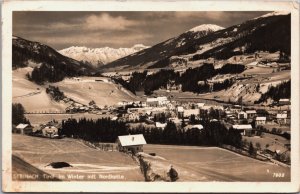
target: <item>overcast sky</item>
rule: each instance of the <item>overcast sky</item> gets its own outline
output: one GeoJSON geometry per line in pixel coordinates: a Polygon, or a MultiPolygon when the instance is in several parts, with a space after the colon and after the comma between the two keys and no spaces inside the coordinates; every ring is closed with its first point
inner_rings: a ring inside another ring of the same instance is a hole
{"type": "Polygon", "coordinates": [[[115,48],[124,47],[130,47],[136,44],[142,44],[151,46],[180,34],[196,26],[203,24],[215,24],[223,27],[227,27],[244,22],[244,21],[264,14],[268,12],[187,12],[48,12],[26,11],[28,12],[13,12],[13,34],[29,40],[36,41],[46,44],[56,49],[61,49],[73,46],[85,46],[93,48],[102,47],[106,46],[115,48]]]}

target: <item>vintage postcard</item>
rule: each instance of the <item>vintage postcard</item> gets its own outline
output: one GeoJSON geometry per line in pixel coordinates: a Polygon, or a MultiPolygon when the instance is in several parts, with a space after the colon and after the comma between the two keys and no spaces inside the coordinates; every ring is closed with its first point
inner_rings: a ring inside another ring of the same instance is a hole
{"type": "Polygon", "coordinates": [[[299,2],[229,1],[3,1],[2,9],[2,180],[3,191],[10,192],[294,192],[299,191],[299,136],[299,2]]]}

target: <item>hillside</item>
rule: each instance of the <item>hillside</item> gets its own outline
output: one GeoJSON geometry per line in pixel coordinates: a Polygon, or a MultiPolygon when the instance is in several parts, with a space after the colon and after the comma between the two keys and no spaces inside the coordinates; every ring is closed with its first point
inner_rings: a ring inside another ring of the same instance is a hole
{"type": "Polygon", "coordinates": [[[273,52],[280,51],[289,56],[290,55],[291,27],[291,18],[289,13],[276,12],[274,13],[270,13],[265,15],[225,29],[219,28],[213,28],[208,24],[210,30],[200,27],[192,29],[176,37],[160,43],[150,48],[112,62],[101,69],[103,71],[125,70],[155,68],[176,67],[178,66],[184,68],[191,65],[198,65],[211,58],[219,60],[225,60],[237,55],[254,53],[257,51],[264,51],[273,52]]]}
{"type": "Polygon", "coordinates": [[[201,25],[194,28],[178,36],[157,44],[149,48],[130,55],[112,62],[100,69],[106,71],[122,70],[125,69],[148,68],[154,65],[159,66],[159,61],[165,60],[178,53],[182,52],[191,47],[199,40],[203,37],[209,34],[213,34],[215,31],[220,30],[222,31],[223,28],[219,26],[210,24],[204,24],[206,25],[201,25]]]}
{"type": "MultiPolygon", "coordinates": [[[[121,101],[132,101],[138,98],[120,86],[104,78],[102,79],[98,77],[82,77],[80,82],[73,79],[65,79],[59,82],[49,84],[50,85],[58,86],[61,91],[69,98],[71,98],[80,103],[87,105],[90,101],[94,100],[98,106],[102,107],[106,105],[108,106],[116,104],[121,101]],[[104,81],[95,81],[96,79],[102,80],[104,81]]],[[[13,71],[13,77],[12,81],[13,87],[13,103],[21,103],[24,107],[27,112],[64,112],[69,105],[61,101],[59,102],[54,101],[46,92],[47,84],[43,85],[39,85],[35,83],[28,80],[25,74],[32,72],[33,68],[31,67],[26,67],[24,68],[19,68],[13,71]]]]}
{"type": "Polygon", "coordinates": [[[142,45],[144,44],[137,44],[132,47],[128,48],[119,48],[117,49],[108,47],[98,48],[90,48],[84,47],[74,46],[60,50],[58,52],[65,56],[72,58],[76,60],[85,62],[89,63],[95,67],[99,67],[106,64],[118,59],[148,48],[149,47],[142,45]]]}
{"type": "Polygon", "coordinates": [[[13,36],[12,41],[12,65],[13,69],[24,67],[30,67],[34,68],[31,76],[32,80],[37,83],[41,83],[45,81],[55,82],[63,79],[64,77],[86,75],[92,72],[93,70],[92,66],[75,60],[64,56],[59,53],[52,48],[46,45],[42,44],[38,42],[33,42],[19,37],[13,36]]]}

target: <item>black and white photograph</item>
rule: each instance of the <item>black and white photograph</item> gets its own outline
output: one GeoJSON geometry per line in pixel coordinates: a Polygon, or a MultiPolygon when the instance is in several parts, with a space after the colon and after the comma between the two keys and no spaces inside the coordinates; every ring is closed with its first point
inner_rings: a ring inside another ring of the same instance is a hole
{"type": "Polygon", "coordinates": [[[300,77],[292,77],[293,68],[300,63],[293,64],[292,29],[292,10],[244,10],[226,11],[200,10],[196,11],[180,10],[88,10],[25,10],[11,11],[10,64],[1,64],[10,67],[11,98],[8,105],[11,109],[9,128],[2,128],[9,134],[11,154],[1,156],[9,159],[11,184],[49,182],[53,185],[57,182],[75,182],[79,185],[86,182],[146,183],[154,182],[178,184],[183,183],[258,183],[291,183],[293,178],[292,160],[297,163],[295,153],[299,155],[299,147],[293,147],[293,138],[299,139],[299,126],[292,125],[299,121],[299,115],[292,110],[300,104],[292,99],[298,96],[299,90],[294,91],[300,77]]]}

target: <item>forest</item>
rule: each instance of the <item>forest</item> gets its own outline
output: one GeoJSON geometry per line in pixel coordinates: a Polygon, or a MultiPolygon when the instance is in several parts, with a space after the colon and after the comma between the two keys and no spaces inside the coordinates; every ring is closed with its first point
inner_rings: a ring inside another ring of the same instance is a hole
{"type": "Polygon", "coordinates": [[[205,129],[201,130],[194,128],[186,130],[180,129],[172,122],[168,122],[165,129],[154,128],[150,128],[139,127],[135,129],[130,129],[127,127],[125,122],[119,121],[113,121],[108,118],[97,119],[96,121],[83,118],[78,121],[75,119],[70,119],[62,123],[62,128],[60,131],[60,135],[65,135],[68,137],[78,138],[93,142],[110,142],[112,143],[116,141],[118,136],[132,134],[143,134],[147,143],[154,144],[184,145],[195,145],[216,146],[220,146],[223,144],[231,145],[237,147],[241,147],[242,143],[242,138],[240,132],[231,128],[229,130],[222,124],[218,122],[210,122],[208,119],[200,122],[205,129]]]}
{"type": "Polygon", "coordinates": [[[282,98],[290,99],[291,97],[291,80],[287,81],[285,81],[275,86],[270,85],[266,93],[262,94],[259,100],[254,102],[257,104],[264,102],[265,102],[269,99],[271,99],[277,102],[280,100],[278,99],[284,99],[282,98]]]}
{"type": "Polygon", "coordinates": [[[17,103],[13,103],[12,106],[12,124],[17,125],[21,123],[25,123],[30,124],[29,120],[24,116],[25,112],[25,110],[23,106],[21,105],[23,104],[17,103]]]}
{"type": "Polygon", "coordinates": [[[162,69],[152,74],[147,75],[147,71],[141,72],[134,72],[128,83],[120,78],[114,80],[127,89],[134,93],[137,91],[144,91],[145,95],[150,95],[154,90],[158,90],[160,88],[166,88],[168,83],[173,82],[177,85],[182,85],[182,91],[189,91],[197,93],[205,93],[211,91],[218,91],[229,87],[235,82],[232,80],[224,80],[224,82],[219,83],[215,83],[211,85],[207,84],[207,80],[218,74],[234,74],[243,72],[245,69],[244,65],[234,64],[225,64],[222,68],[218,69],[214,68],[213,64],[208,63],[204,63],[202,66],[194,68],[190,68],[180,75],[179,72],[175,72],[174,70],[168,70],[162,69]],[[199,84],[199,81],[203,81],[205,84],[199,84]]]}

